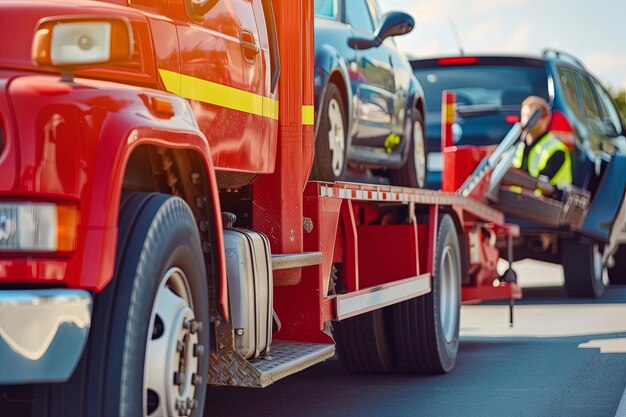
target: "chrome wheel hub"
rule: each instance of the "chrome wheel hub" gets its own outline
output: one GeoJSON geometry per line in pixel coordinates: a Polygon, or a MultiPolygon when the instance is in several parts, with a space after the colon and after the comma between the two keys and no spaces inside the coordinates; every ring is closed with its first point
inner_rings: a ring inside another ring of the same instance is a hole
{"type": "Polygon", "coordinates": [[[421,187],[425,185],[426,171],[426,163],[425,140],[422,125],[419,121],[415,121],[413,128],[413,136],[414,162],[415,172],[419,186],[421,187]]]}
{"type": "Polygon", "coordinates": [[[199,406],[196,397],[196,386],[203,383],[199,370],[200,357],[204,354],[204,347],[199,344],[198,332],[202,330],[202,323],[195,320],[188,282],[183,272],[177,268],[171,268],[163,277],[156,294],[148,336],[144,368],[144,415],[157,417],[188,416],[199,406]]]}
{"type": "Polygon", "coordinates": [[[331,154],[331,165],[334,176],[339,177],[343,171],[345,160],[345,134],[344,119],[339,102],[334,98],[330,100],[328,107],[328,116],[330,128],[328,134],[329,147],[331,154]]]}
{"type": "Polygon", "coordinates": [[[440,294],[439,298],[440,308],[440,319],[446,342],[451,342],[455,335],[458,326],[459,308],[459,292],[458,279],[459,281],[457,260],[451,246],[447,244],[442,253],[439,268],[440,294]]]}

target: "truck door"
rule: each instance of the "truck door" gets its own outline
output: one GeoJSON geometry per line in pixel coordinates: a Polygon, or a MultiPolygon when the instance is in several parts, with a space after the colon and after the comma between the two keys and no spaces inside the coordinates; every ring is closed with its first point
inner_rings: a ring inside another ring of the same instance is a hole
{"type": "Polygon", "coordinates": [[[269,152],[271,137],[269,130],[265,128],[264,115],[270,112],[263,108],[265,89],[265,60],[254,9],[263,10],[254,4],[261,0],[219,0],[203,16],[189,17],[188,11],[190,0],[168,0],[171,12],[176,20],[180,55],[181,95],[191,100],[191,104],[200,128],[207,137],[212,151],[213,163],[216,169],[225,168],[229,170],[263,173],[271,171],[269,152]]]}

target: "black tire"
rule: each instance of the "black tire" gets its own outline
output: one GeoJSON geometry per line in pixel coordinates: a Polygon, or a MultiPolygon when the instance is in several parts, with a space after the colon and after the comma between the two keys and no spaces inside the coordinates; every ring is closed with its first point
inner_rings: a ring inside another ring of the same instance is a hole
{"type": "Polygon", "coordinates": [[[613,266],[607,270],[608,274],[609,281],[611,285],[626,285],[626,245],[621,245],[614,254],[614,258],[615,262],[613,266]]]}
{"type": "Polygon", "coordinates": [[[385,374],[395,372],[397,365],[393,343],[393,334],[389,330],[389,310],[381,309],[347,319],[333,324],[333,335],[335,339],[339,356],[349,372],[356,374],[385,374]]]}
{"type": "Polygon", "coordinates": [[[566,293],[569,297],[584,298],[595,298],[599,297],[604,293],[605,287],[603,281],[603,268],[601,265],[601,256],[598,260],[599,252],[599,244],[591,242],[583,242],[575,240],[563,241],[562,256],[562,261],[564,272],[566,293]]]}
{"type": "Polygon", "coordinates": [[[347,164],[348,136],[348,120],[344,102],[342,95],[338,87],[333,83],[329,83],[319,115],[319,119],[315,144],[315,155],[311,175],[312,180],[331,182],[339,181],[344,176],[347,164]],[[330,110],[340,111],[343,122],[343,161],[341,168],[333,170],[333,156],[330,144],[329,133],[331,130],[331,119],[328,114],[330,110]]]}
{"type": "Polygon", "coordinates": [[[401,168],[391,171],[391,179],[392,185],[409,187],[414,188],[424,188],[426,180],[426,150],[426,139],[423,115],[414,109],[411,116],[410,125],[406,129],[411,134],[411,141],[408,156],[406,162],[401,168]],[[416,158],[420,157],[419,166],[420,166],[419,173],[416,164],[416,158]],[[416,146],[420,146],[422,151],[416,153],[416,146]]]}
{"type": "Polygon", "coordinates": [[[462,265],[459,241],[454,221],[449,215],[444,215],[440,220],[435,258],[432,291],[420,297],[411,299],[393,306],[394,316],[395,341],[400,372],[426,374],[441,374],[450,372],[455,365],[459,344],[460,301],[462,265]],[[455,300],[454,304],[445,306],[450,309],[447,317],[452,320],[446,327],[451,330],[446,334],[442,321],[443,313],[441,303],[444,288],[441,273],[449,269],[452,273],[445,280],[445,284],[449,286],[450,295],[443,299],[455,300]]]}
{"type": "MultiPolygon", "coordinates": [[[[164,334],[168,321],[157,317],[156,301],[160,290],[166,291],[166,277],[173,268],[179,268],[186,280],[186,293],[196,319],[204,324],[189,338],[206,347],[204,354],[194,354],[197,372],[204,382],[195,385],[193,399],[197,400],[192,416],[201,416],[204,408],[208,367],[209,319],[207,281],[203,253],[195,220],[188,206],[182,199],[160,194],[130,193],[123,198],[120,217],[118,245],[114,278],[102,293],[95,296],[89,341],[77,368],[69,381],[62,384],[49,384],[37,387],[33,404],[34,415],[53,417],[135,417],[144,415],[144,398],[154,405],[155,399],[144,384],[144,363],[148,354],[148,333],[152,331],[151,341],[164,334]]],[[[167,381],[171,377],[165,372],[159,381],[167,381]]],[[[173,327],[173,333],[180,334],[179,328],[173,327]]],[[[159,398],[159,404],[165,404],[165,399],[159,398]]]]}

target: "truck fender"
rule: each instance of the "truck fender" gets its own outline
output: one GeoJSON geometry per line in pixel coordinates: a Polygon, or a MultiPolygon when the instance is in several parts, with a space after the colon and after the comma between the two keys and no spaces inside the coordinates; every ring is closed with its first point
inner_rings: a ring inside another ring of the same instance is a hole
{"type": "Polygon", "coordinates": [[[141,145],[151,145],[176,150],[187,150],[193,152],[201,157],[208,182],[208,199],[212,209],[214,253],[213,268],[213,273],[219,286],[219,303],[224,317],[228,318],[228,304],[221,216],[218,190],[208,142],[197,126],[192,116],[192,112],[186,100],[172,95],[150,92],[150,95],[164,95],[175,104],[176,111],[189,112],[181,117],[176,116],[168,120],[155,117],[149,111],[121,112],[113,113],[104,125],[100,133],[93,169],[92,186],[85,206],[93,208],[88,213],[86,238],[84,244],[84,254],[80,270],[83,274],[79,285],[93,288],[98,291],[103,289],[110,281],[113,275],[117,240],[117,227],[124,174],[127,168],[130,156],[141,145]]]}

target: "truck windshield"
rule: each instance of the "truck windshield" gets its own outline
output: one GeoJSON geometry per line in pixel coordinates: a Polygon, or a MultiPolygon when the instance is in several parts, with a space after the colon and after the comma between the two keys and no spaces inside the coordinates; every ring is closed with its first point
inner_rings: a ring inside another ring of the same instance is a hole
{"type": "Polygon", "coordinates": [[[513,111],[519,110],[522,100],[531,95],[536,95],[550,101],[549,97],[546,72],[545,68],[537,67],[475,66],[462,66],[421,68],[416,69],[415,73],[425,93],[427,107],[429,112],[441,111],[441,96],[443,90],[452,90],[456,92],[459,109],[465,108],[465,113],[469,115],[475,108],[478,115],[488,109],[513,111]]]}

